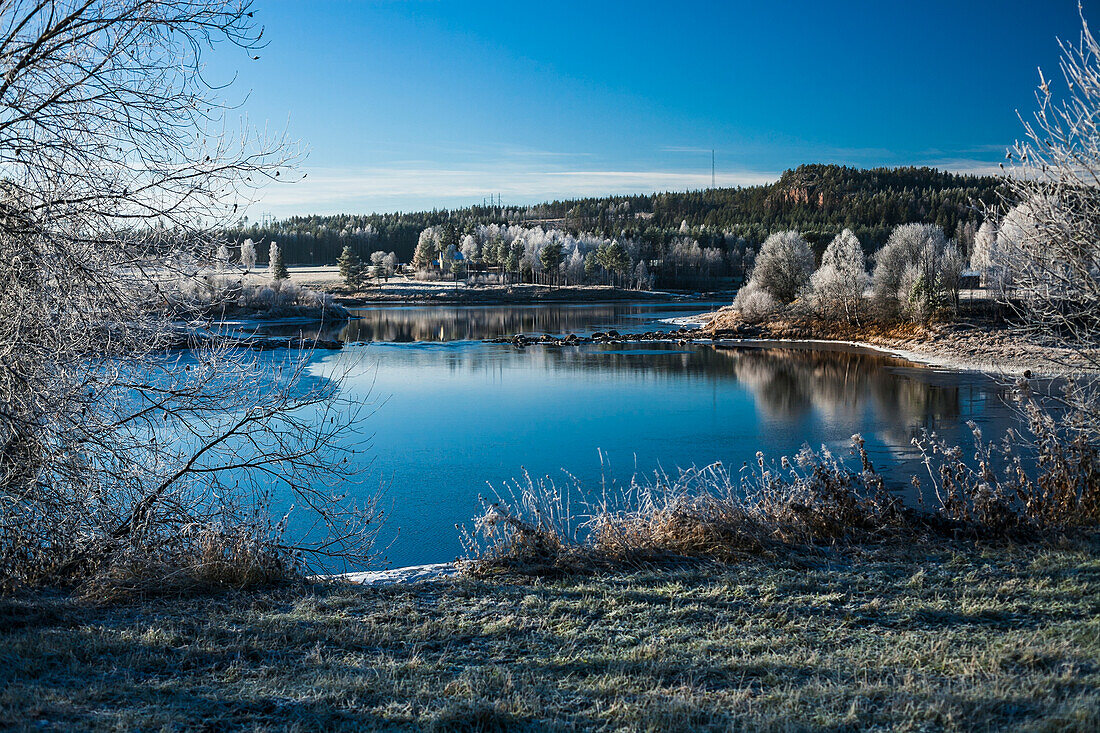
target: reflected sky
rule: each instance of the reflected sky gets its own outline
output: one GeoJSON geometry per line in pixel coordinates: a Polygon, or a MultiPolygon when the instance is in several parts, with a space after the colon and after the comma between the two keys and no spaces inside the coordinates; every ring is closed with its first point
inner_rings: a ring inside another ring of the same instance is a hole
{"type": "MultiPolygon", "coordinates": [[[[1003,386],[985,375],[937,371],[874,353],[842,347],[803,348],[652,343],[516,349],[509,345],[465,341],[450,342],[374,343],[317,355],[316,371],[352,368],[344,396],[371,404],[370,414],[357,426],[357,439],[370,437],[374,448],[364,458],[364,492],[386,484],[387,525],[383,534],[389,563],[403,565],[451,560],[461,553],[455,523],[466,523],[479,511],[478,497],[524,472],[561,478],[565,469],[596,493],[603,477],[627,484],[632,474],[721,461],[735,469],[753,460],[758,449],[775,458],[796,453],[803,444],[826,445],[847,457],[849,437],[862,432],[876,465],[898,491],[907,492],[909,476],[924,471],[911,441],[925,427],[963,444],[969,440],[968,419],[982,425],[987,436],[1000,435],[1015,419],[1003,386]]],[[[650,327],[627,308],[618,327],[650,327]]],[[[379,321],[405,320],[405,314],[380,316],[379,321]]],[[[545,324],[566,316],[536,315],[545,324]]],[[[440,315],[433,308],[426,316],[434,324],[440,315]]]]}

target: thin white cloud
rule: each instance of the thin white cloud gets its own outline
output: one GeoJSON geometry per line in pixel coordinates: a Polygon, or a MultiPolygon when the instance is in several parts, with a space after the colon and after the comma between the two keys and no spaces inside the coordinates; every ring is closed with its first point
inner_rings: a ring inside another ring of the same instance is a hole
{"type": "MultiPolygon", "coordinates": [[[[517,160],[515,155],[487,164],[461,164],[445,168],[426,160],[408,160],[383,166],[344,169],[330,168],[307,169],[305,179],[292,185],[275,184],[261,191],[247,211],[252,217],[262,212],[281,217],[299,214],[348,212],[361,213],[464,207],[500,194],[506,204],[526,204],[557,199],[700,189],[711,186],[710,171],[586,169],[583,165],[547,165],[517,160]]],[[[1003,170],[988,159],[946,155],[912,162],[954,172],[981,175],[999,175],[1003,170]]],[[[777,181],[780,171],[739,170],[719,172],[714,181],[721,187],[758,185],[777,181]]],[[[540,151],[529,151],[536,158],[540,151]]]]}
{"type": "MultiPolygon", "coordinates": [[[[949,158],[924,162],[920,164],[954,173],[985,176],[997,176],[1005,172],[998,163],[986,160],[963,158],[949,158]]],[[[1005,169],[1009,168],[1006,164],[1005,169]]]]}
{"type": "Polygon", "coordinates": [[[709,148],[686,146],[667,146],[661,148],[661,152],[682,153],[690,153],[707,154],[711,153],[713,149],[709,148]]]}

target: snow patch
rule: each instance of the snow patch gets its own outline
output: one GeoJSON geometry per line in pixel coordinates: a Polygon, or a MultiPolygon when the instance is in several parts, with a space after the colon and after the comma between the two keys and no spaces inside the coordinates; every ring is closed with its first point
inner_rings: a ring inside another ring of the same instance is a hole
{"type": "Polygon", "coordinates": [[[319,580],[342,582],[370,586],[407,585],[457,575],[459,571],[458,567],[452,562],[403,567],[377,571],[355,572],[331,575],[315,576],[319,580]]]}

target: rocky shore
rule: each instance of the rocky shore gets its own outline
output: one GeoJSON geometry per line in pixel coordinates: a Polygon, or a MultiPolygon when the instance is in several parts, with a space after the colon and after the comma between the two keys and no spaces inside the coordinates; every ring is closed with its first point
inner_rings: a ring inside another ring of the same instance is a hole
{"type": "Polygon", "coordinates": [[[680,327],[673,330],[624,333],[612,330],[583,335],[576,334],[531,336],[523,334],[486,339],[488,343],[508,343],[519,349],[537,345],[563,347],[587,344],[612,344],[652,342],[749,344],[771,342],[812,345],[828,343],[868,349],[934,367],[1007,376],[1057,377],[1093,371],[1100,355],[1088,355],[1043,344],[1003,325],[964,323],[948,323],[925,325],[908,324],[849,326],[782,319],[764,323],[749,323],[730,307],[718,311],[680,318],[669,322],[680,327]]]}
{"type": "Polygon", "coordinates": [[[713,337],[704,334],[697,328],[682,328],[671,331],[653,331],[623,334],[614,329],[603,332],[596,332],[589,335],[570,334],[563,336],[548,335],[528,336],[520,333],[510,337],[504,336],[485,340],[486,343],[509,343],[518,348],[534,345],[542,345],[563,347],[585,344],[613,344],[639,342],[675,341],[681,343],[687,343],[699,340],[711,341],[713,337]]]}

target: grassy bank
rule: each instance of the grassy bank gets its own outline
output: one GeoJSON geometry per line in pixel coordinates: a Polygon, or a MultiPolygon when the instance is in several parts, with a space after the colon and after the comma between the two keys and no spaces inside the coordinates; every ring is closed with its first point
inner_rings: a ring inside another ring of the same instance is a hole
{"type": "Polygon", "coordinates": [[[97,608],[46,595],[0,603],[0,727],[166,729],[413,727],[470,730],[522,727],[636,729],[823,728],[1096,730],[1100,722],[1100,540],[1094,535],[1055,547],[947,545],[797,553],[721,566],[709,565],[542,579],[504,575],[381,589],[318,586],[200,598],[165,598],[97,608]]]}

